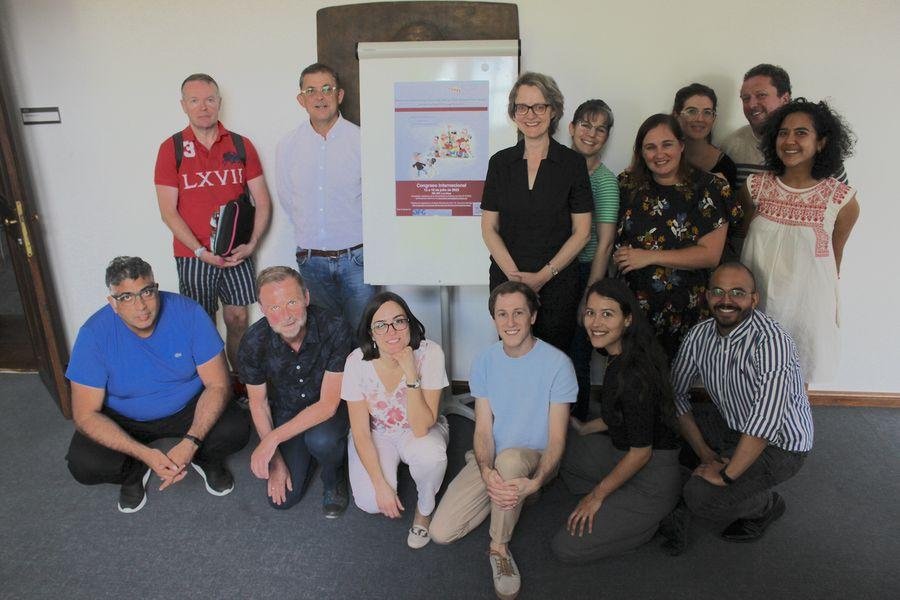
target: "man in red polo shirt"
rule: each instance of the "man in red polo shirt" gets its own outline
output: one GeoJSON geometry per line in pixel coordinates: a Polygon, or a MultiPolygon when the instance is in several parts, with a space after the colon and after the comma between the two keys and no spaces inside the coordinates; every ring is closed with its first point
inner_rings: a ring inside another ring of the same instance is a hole
{"type": "Polygon", "coordinates": [[[174,251],[179,280],[180,293],[199,302],[214,321],[220,299],[226,330],[226,354],[234,370],[238,345],[248,325],[248,307],[256,298],[254,266],[252,256],[268,224],[271,204],[258,154],[249,139],[242,137],[246,157],[242,161],[231,134],[218,120],[221,99],[217,83],[207,74],[192,74],[181,85],[181,105],[190,122],[182,132],[182,158],[180,167],[176,166],[175,144],[170,136],[160,144],[155,170],[155,185],[162,219],[174,235],[174,251]],[[245,190],[245,183],[256,206],[254,227],[250,242],[236,247],[228,256],[217,256],[210,252],[211,218],[221,205],[237,198],[245,190]]]}

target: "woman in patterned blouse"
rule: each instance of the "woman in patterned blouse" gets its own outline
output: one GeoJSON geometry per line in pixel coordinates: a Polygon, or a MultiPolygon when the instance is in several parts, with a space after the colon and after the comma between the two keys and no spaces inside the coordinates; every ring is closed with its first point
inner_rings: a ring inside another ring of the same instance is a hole
{"type": "Polygon", "coordinates": [[[670,114],[656,114],[645,120],[637,133],[631,167],[619,175],[620,197],[620,216],[613,261],[646,312],[666,353],[673,359],[684,336],[691,327],[705,317],[704,293],[709,270],[720,262],[729,222],[740,218],[741,207],[731,201],[731,188],[723,179],[692,167],[684,157],[684,135],[676,119],[670,114]]]}
{"type": "Polygon", "coordinates": [[[428,529],[435,504],[435,496],[442,483],[447,464],[446,451],[449,433],[446,419],[438,413],[441,391],[448,385],[443,352],[438,344],[425,338],[424,326],[411,312],[406,302],[394,292],[381,292],[367,304],[357,330],[358,348],[347,357],[343,375],[341,397],[347,402],[352,435],[348,445],[348,468],[354,499],[359,508],[370,513],[380,513],[390,518],[399,518],[404,508],[397,494],[397,471],[400,460],[407,464],[418,491],[418,501],[406,543],[413,548],[420,548],[430,541],[428,529]]]}

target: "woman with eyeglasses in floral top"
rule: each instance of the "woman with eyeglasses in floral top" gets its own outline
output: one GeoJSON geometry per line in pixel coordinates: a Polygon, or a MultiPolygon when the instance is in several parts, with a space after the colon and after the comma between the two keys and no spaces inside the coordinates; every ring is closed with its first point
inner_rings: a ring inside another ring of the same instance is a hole
{"type": "Polygon", "coordinates": [[[343,374],[341,396],[347,403],[352,435],[348,445],[348,470],[355,503],[365,512],[383,514],[390,518],[399,518],[404,508],[397,493],[397,471],[400,460],[407,464],[418,491],[418,500],[406,543],[413,549],[421,548],[430,541],[428,529],[435,506],[435,496],[441,485],[447,465],[446,450],[449,432],[446,420],[439,412],[441,392],[448,385],[443,352],[438,344],[425,338],[424,326],[411,312],[405,300],[393,292],[381,292],[365,306],[357,331],[358,348],[348,356],[343,374]]]}

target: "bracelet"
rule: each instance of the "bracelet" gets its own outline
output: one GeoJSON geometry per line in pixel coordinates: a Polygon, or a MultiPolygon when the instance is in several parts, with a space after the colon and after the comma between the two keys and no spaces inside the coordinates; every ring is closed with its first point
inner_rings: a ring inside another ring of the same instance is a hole
{"type": "Polygon", "coordinates": [[[559,275],[559,271],[553,264],[548,262],[546,266],[548,267],[551,273],[552,277],[557,277],[555,276],[559,275]]]}
{"type": "Polygon", "coordinates": [[[726,485],[730,485],[734,483],[734,479],[727,475],[726,471],[728,466],[726,464],[720,471],[720,476],[723,481],[726,485]]]}
{"type": "Polygon", "coordinates": [[[190,441],[198,448],[200,448],[203,442],[203,440],[202,440],[197,437],[190,434],[186,434],[181,437],[190,441]]]}
{"type": "Polygon", "coordinates": [[[412,389],[420,389],[421,385],[421,383],[420,379],[417,379],[411,383],[409,382],[406,383],[406,387],[412,389]]]}
{"type": "Polygon", "coordinates": [[[193,251],[194,256],[199,259],[202,256],[203,252],[207,249],[202,245],[201,245],[193,251]]]}

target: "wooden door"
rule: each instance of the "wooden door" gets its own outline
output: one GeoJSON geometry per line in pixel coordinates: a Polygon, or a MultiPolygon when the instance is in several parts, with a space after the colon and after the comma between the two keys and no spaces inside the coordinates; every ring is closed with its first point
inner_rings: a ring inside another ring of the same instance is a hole
{"type": "Polygon", "coordinates": [[[11,80],[4,56],[0,56],[0,218],[5,229],[9,259],[13,267],[24,312],[26,328],[40,376],[66,418],[71,418],[71,411],[69,390],[64,374],[69,358],[43,238],[43,232],[25,162],[25,155],[21,133],[21,117],[11,90],[11,80]]]}

